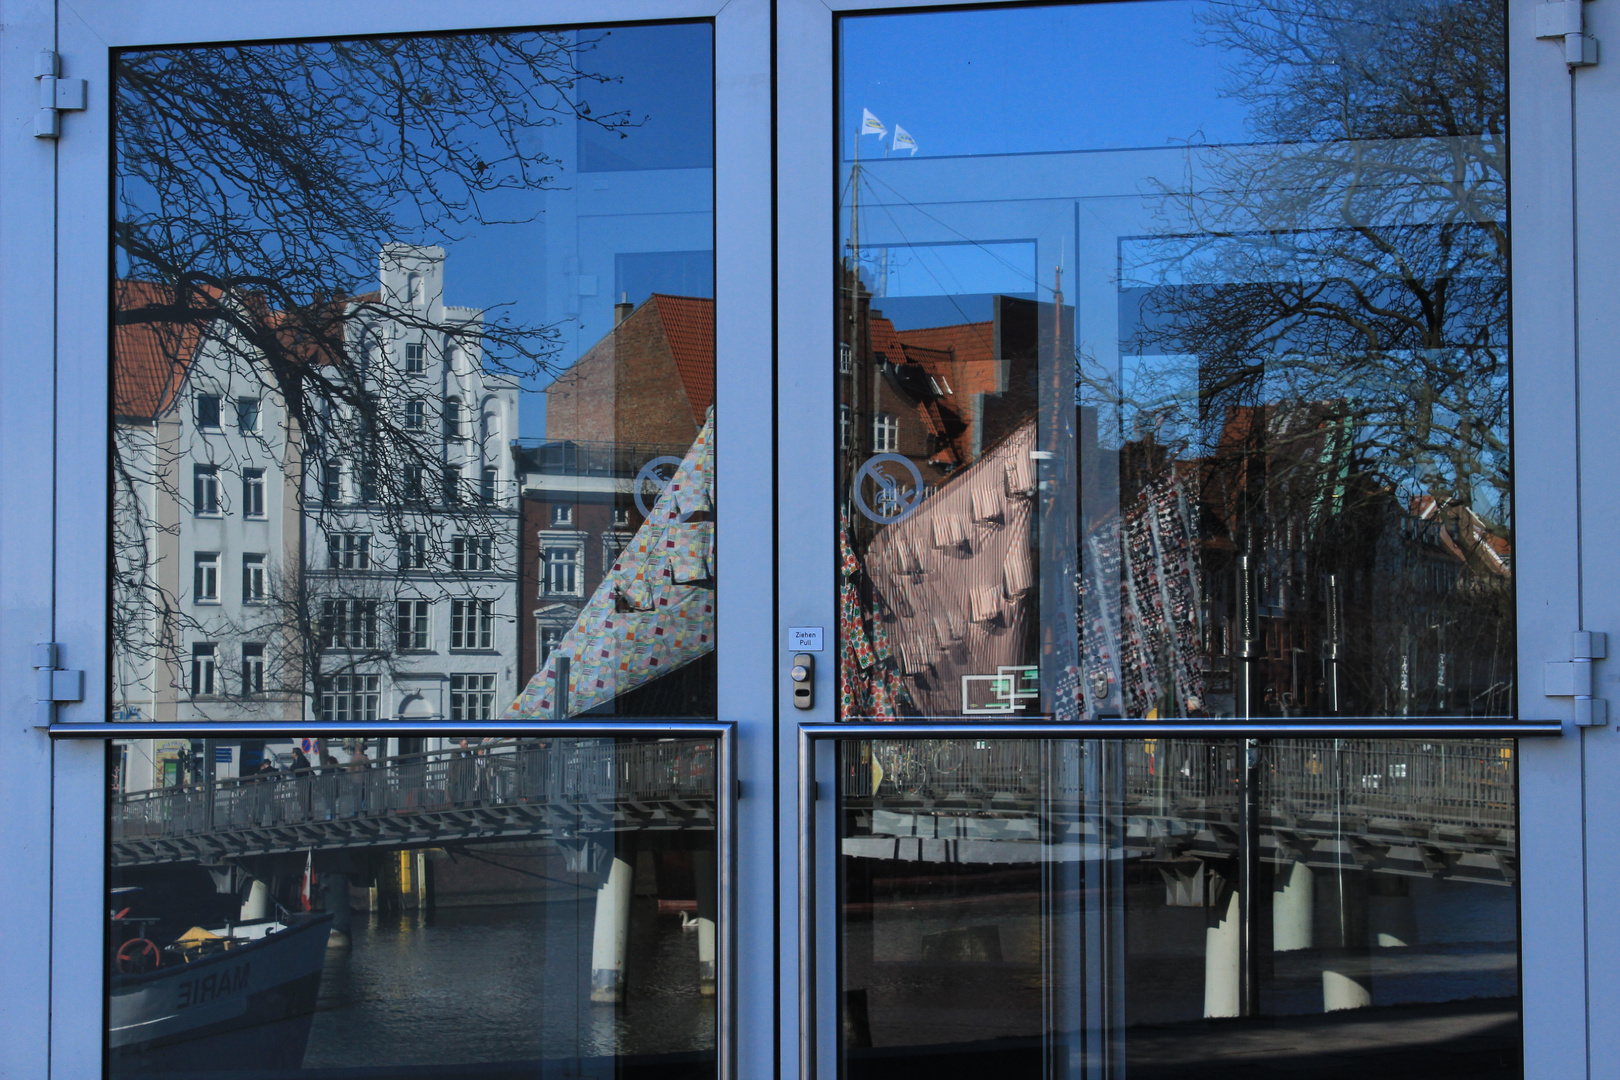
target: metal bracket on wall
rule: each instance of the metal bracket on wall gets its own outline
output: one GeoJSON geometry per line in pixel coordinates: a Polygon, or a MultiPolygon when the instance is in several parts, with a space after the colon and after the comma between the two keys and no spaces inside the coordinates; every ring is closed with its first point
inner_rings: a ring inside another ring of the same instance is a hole
{"type": "Polygon", "coordinates": [[[1572,634],[1571,659],[1567,661],[1546,662],[1544,677],[1544,695],[1550,697],[1573,697],[1575,714],[1574,721],[1577,726],[1601,726],[1607,724],[1607,700],[1592,695],[1593,684],[1592,661],[1606,658],[1607,634],[1583,631],[1572,634]]]}
{"type": "Polygon", "coordinates": [[[61,58],[53,50],[41,50],[37,57],[34,77],[39,87],[39,110],[36,115],[35,137],[53,139],[60,137],[60,114],[65,111],[81,111],[87,109],[87,82],[83,79],[65,79],[60,77],[61,58]]]}
{"type": "Polygon", "coordinates": [[[35,644],[33,658],[36,675],[36,695],[39,724],[47,727],[53,722],[57,703],[82,701],[84,697],[84,672],[80,670],[69,670],[58,667],[61,646],[53,641],[35,644]]]}
{"type": "Polygon", "coordinates": [[[1598,40],[1585,33],[1583,4],[1586,0],[1559,0],[1556,2],[1539,4],[1536,8],[1536,35],[1538,39],[1561,38],[1564,45],[1565,61],[1570,69],[1598,64],[1598,40]]]}

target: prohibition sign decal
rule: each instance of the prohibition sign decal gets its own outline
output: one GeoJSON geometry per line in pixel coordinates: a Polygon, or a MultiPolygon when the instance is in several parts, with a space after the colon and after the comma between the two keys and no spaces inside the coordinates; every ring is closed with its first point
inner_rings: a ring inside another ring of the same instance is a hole
{"type": "Polygon", "coordinates": [[[895,524],[910,516],[921,502],[924,496],[921,472],[910,459],[899,454],[884,453],[871,456],[857,472],[854,484],[854,496],[857,507],[864,516],[879,524],[895,524]],[[899,482],[892,476],[880,470],[881,466],[892,463],[902,467],[911,475],[912,483],[909,495],[903,497],[899,492],[899,482]],[[872,480],[884,494],[876,511],[867,502],[864,484],[867,479],[872,480]]]}
{"type": "MultiPolygon", "coordinates": [[[[652,512],[644,500],[644,486],[650,483],[655,486],[661,496],[675,476],[673,471],[667,479],[658,473],[660,468],[667,466],[677,471],[682,462],[681,458],[669,455],[652,458],[639,471],[633,483],[632,492],[636,506],[644,520],[651,520],[652,512]]],[[[686,522],[692,515],[696,508],[683,513],[677,518],[681,522],[686,522]]]]}

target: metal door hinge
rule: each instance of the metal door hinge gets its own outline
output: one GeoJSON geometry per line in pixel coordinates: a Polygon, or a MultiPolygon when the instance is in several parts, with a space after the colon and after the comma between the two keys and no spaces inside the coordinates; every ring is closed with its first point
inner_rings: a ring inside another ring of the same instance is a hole
{"type": "Polygon", "coordinates": [[[1607,699],[1593,696],[1592,661],[1606,658],[1606,633],[1582,631],[1572,634],[1571,659],[1567,661],[1546,662],[1544,672],[1544,695],[1550,697],[1572,697],[1574,704],[1574,721],[1577,726],[1601,726],[1607,723],[1607,699]]]}
{"type": "Polygon", "coordinates": [[[1585,32],[1584,23],[1583,0],[1558,0],[1558,2],[1540,4],[1535,8],[1537,39],[1561,38],[1564,45],[1565,61],[1570,69],[1598,64],[1598,41],[1585,32]]]}
{"type": "Polygon", "coordinates": [[[36,673],[36,697],[41,724],[47,726],[53,721],[56,703],[82,701],[84,697],[84,671],[75,669],[71,670],[58,667],[61,646],[54,642],[36,643],[33,660],[36,673]]]}
{"type": "Polygon", "coordinates": [[[60,137],[60,114],[65,111],[81,111],[87,109],[87,82],[83,79],[65,79],[60,77],[61,60],[57,52],[42,49],[37,57],[35,77],[39,90],[35,129],[35,137],[54,139],[60,137]]]}

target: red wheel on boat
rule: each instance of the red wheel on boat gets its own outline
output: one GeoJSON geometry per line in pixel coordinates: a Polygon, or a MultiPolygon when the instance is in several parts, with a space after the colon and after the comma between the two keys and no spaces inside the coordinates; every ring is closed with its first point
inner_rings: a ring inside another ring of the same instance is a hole
{"type": "Polygon", "coordinates": [[[127,973],[139,973],[157,968],[161,962],[161,954],[155,943],[143,937],[129,940],[120,947],[117,953],[117,960],[120,972],[127,973]]]}

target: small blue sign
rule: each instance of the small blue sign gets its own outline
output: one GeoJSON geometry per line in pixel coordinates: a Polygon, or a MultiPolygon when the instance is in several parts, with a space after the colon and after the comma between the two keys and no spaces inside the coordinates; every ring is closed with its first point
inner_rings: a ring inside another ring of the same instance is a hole
{"type": "Polygon", "coordinates": [[[234,748],[229,746],[216,746],[215,751],[215,762],[229,764],[233,759],[233,752],[234,748]]]}

